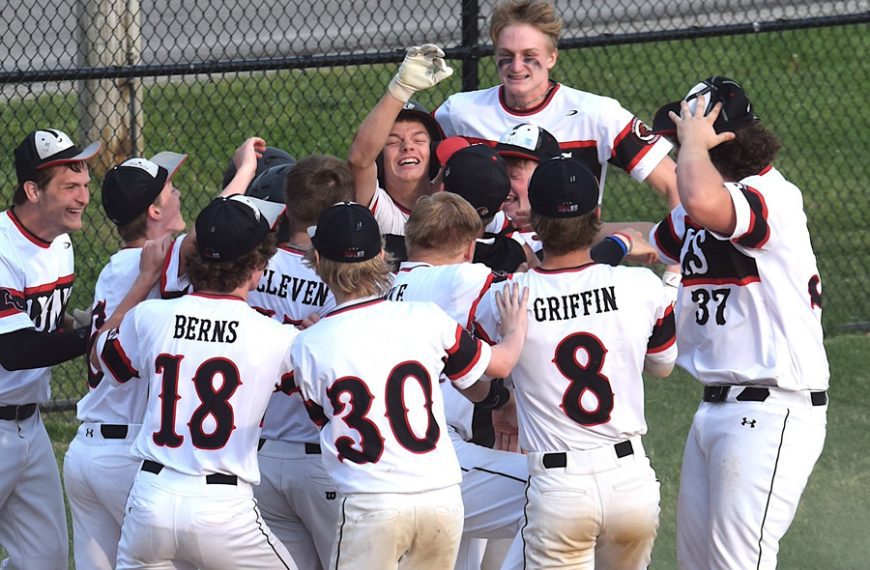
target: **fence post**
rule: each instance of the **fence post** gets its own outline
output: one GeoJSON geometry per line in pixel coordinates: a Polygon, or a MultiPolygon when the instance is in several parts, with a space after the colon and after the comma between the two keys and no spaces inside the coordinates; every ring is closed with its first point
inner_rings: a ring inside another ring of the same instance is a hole
{"type": "Polygon", "coordinates": [[[462,65],[462,91],[471,91],[479,88],[478,66],[479,62],[479,19],[480,13],[478,0],[462,0],[461,7],[461,28],[462,32],[461,41],[462,47],[470,50],[463,56],[462,65]]]}
{"type": "MultiPolygon", "coordinates": [[[[142,154],[141,134],[143,121],[141,80],[137,78],[124,79],[83,80],[79,82],[80,135],[83,140],[101,140],[105,145],[95,169],[99,175],[113,165],[131,156],[142,154]]],[[[141,54],[140,11],[139,0],[79,0],[80,61],[87,67],[99,67],[133,65],[139,62],[141,54]]]]}

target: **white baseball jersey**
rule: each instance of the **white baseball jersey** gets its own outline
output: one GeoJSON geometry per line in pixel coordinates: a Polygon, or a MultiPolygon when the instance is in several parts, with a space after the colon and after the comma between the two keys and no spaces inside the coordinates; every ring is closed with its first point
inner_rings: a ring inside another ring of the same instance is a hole
{"type": "Polygon", "coordinates": [[[411,211],[394,201],[387,191],[378,185],[373,196],[371,201],[368,206],[378,223],[382,234],[405,235],[405,226],[411,213],[411,211]]]}
{"type": "MultiPolygon", "coordinates": [[[[259,311],[284,324],[297,325],[314,312],[322,316],[335,307],[335,298],[313,269],[303,264],[304,252],[285,244],[278,247],[277,253],[270,261],[257,289],[249,293],[248,303],[259,311]]],[[[301,443],[318,443],[320,438],[319,431],[309,418],[301,396],[292,387],[284,383],[279,391],[272,396],[263,421],[262,436],[267,439],[301,443]]]]}
{"type": "MultiPolygon", "coordinates": [[[[149,387],[143,382],[133,382],[118,386],[110,382],[104,382],[105,370],[94,370],[88,358],[88,381],[89,391],[77,404],[77,417],[79,421],[86,422],[118,424],[141,424],[149,387]]],[[[124,248],[115,253],[99,275],[95,288],[94,300],[91,311],[91,329],[93,334],[118,307],[139,275],[139,265],[142,248],[124,248]]],[[[155,285],[147,298],[159,298],[159,288],[155,285]]]]}
{"type": "Polygon", "coordinates": [[[149,383],[149,398],[141,431],[132,448],[133,455],[160,463],[187,475],[233,474],[250,483],[259,483],[256,455],[261,419],[276,383],[289,370],[282,368],[285,353],[298,331],[259,314],[238,297],[194,293],[174,300],[151,300],[141,303],[126,315],[120,327],[99,335],[97,346],[103,365],[117,382],[144,381],[149,383]]]}
{"type": "Polygon", "coordinates": [[[668,263],[681,263],[682,281],[676,307],[679,355],[677,363],[704,384],[744,384],[776,386],[790,390],[825,390],[828,386],[829,373],[821,326],[821,282],[807,227],[800,190],[788,181],[775,169],[769,167],[759,174],[727,185],[738,218],[731,236],[718,235],[695,224],[680,205],[652,230],[650,240],[668,263]]]}
{"type": "MultiPolygon", "coordinates": [[[[62,323],[74,280],[74,264],[72,242],[67,234],[62,234],[49,243],[30,233],[20,222],[11,209],[0,213],[0,335],[32,327],[38,332],[50,332],[56,330],[62,323]]],[[[50,400],[50,386],[51,372],[49,367],[12,371],[0,367],[0,405],[16,405],[44,402],[50,400]]]]}
{"type": "Polygon", "coordinates": [[[447,435],[441,391],[436,388],[442,370],[459,389],[475,383],[489,364],[491,353],[489,346],[471,337],[462,327],[432,303],[397,303],[369,297],[340,305],[315,326],[301,332],[291,350],[295,381],[305,398],[312,401],[312,418],[318,417],[315,405],[320,406],[320,422],[328,422],[321,430],[324,466],[344,493],[414,493],[447,487],[461,482],[461,474],[453,447],[447,435]]]}
{"type": "Polygon", "coordinates": [[[659,278],[646,268],[613,267],[593,263],[574,268],[550,271],[537,268],[491,287],[478,306],[476,317],[479,332],[494,339],[497,331],[498,315],[494,294],[513,282],[529,288],[529,328],[519,361],[512,373],[517,399],[521,446],[529,452],[583,450],[616,443],[645,432],[642,372],[646,356],[660,362],[673,362],[676,356],[673,311],[659,278]]]}
{"type": "Polygon", "coordinates": [[[613,99],[577,90],[555,82],[552,89],[544,101],[533,109],[522,112],[510,110],[504,103],[503,87],[498,86],[476,91],[453,94],[433,114],[447,136],[462,136],[474,141],[495,145],[504,133],[520,123],[531,123],[547,130],[559,141],[561,149],[586,163],[598,178],[603,195],[608,161],[626,171],[635,179],[641,181],[666,157],[672,146],[667,140],[651,133],[647,126],[613,99]]]}
{"type": "MultiPolygon", "coordinates": [[[[471,331],[473,316],[478,303],[493,281],[493,274],[489,268],[481,264],[466,263],[440,266],[433,266],[427,263],[407,261],[402,263],[395,277],[393,286],[387,298],[394,301],[432,301],[467,330],[471,331]]],[[[445,381],[442,386],[447,424],[454,429],[467,441],[473,436],[471,427],[474,408],[474,404],[445,381]]]]}
{"type": "Polygon", "coordinates": [[[188,234],[181,234],[173,241],[165,259],[159,282],[160,288],[160,294],[162,298],[167,299],[176,298],[191,291],[192,287],[186,273],[179,274],[181,249],[185,239],[188,237],[188,234]]]}

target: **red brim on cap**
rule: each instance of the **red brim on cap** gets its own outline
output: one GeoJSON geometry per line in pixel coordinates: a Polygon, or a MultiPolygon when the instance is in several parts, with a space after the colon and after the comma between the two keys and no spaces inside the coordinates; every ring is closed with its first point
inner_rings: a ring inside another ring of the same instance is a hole
{"type": "Polygon", "coordinates": [[[42,170],[50,167],[78,162],[86,161],[95,156],[101,148],[101,142],[97,141],[92,143],[75,155],[70,157],[66,157],[46,162],[39,165],[35,170],[42,170]]]}
{"type": "Polygon", "coordinates": [[[682,101],[676,101],[667,104],[658,109],[654,116],[652,128],[652,133],[660,135],[671,136],[676,135],[676,126],[668,113],[672,111],[678,115],[680,114],[682,101]]]}
{"type": "Polygon", "coordinates": [[[167,151],[162,151],[151,157],[149,160],[154,163],[164,168],[168,171],[168,175],[167,180],[170,180],[174,175],[180,166],[185,162],[189,155],[167,151]]]}
{"type": "Polygon", "coordinates": [[[503,143],[499,143],[495,147],[496,152],[503,157],[517,158],[535,161],[536,162],[540,162],[540,157],[533,152],[525,148],[513,145],[508,145],[503,143]]]}
{"type": "Polygon", "coordinates": [[[452,155],[458,151],[471,146],[468,140],[462,137],[456,136],[452,137],[448,137],[439,143],[436,150],[436,155],[441,165],[445,165],[452,155]]]}

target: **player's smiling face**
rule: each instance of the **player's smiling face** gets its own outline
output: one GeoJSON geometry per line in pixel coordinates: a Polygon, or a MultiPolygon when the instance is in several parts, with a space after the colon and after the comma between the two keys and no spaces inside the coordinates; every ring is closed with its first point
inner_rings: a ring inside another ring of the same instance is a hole
{"type": "Polygon", "coordinates": [[[83,167],[81,172],[77,172],[67,166],[61,166],[50,180],[44,187],[37,190],[35,200],[38,211],[38,218],[36,224],[30,228],[40,238],[50,241],[61,234],[76,231],[82,229],[82,215],[89,202],[90,195],[88,186],[90,178],[87,166],[83,167]]]}
{"type": "Polygon", "coordinates": [[[383,150],[384,155],[385,179],[388,187],[391,180],[399,180],[405,182],[418,182],[424,177],[428,178],[430,154],[430,136],[428,131],[422,123],[417,121],[397,121],[393,126],[383,150]]]}
{"type": "Polygon", "coordinates": [[[504,28],[498,36],[495,48],[495,59],[500,79],[505,90],[505,95],[509,106],[520,109],[537,105],[542,101],[549,88],[549,71],[555,65],[558,54],[549,37],[528,24],[514,24],[504,28]]]}

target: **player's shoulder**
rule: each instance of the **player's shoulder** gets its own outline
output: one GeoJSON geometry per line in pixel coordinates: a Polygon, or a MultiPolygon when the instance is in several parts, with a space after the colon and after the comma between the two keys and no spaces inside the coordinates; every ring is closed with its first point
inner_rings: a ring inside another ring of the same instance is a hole
{"type": "Polygon", "coordinates": [[[614,109],[623,109],[621,104],[616,98],[580,90],[560,83],[559,90],[556,95],[560,99],[567,103],[580,105],[579,110],[588,114],[603,114],[614,109]]]}

